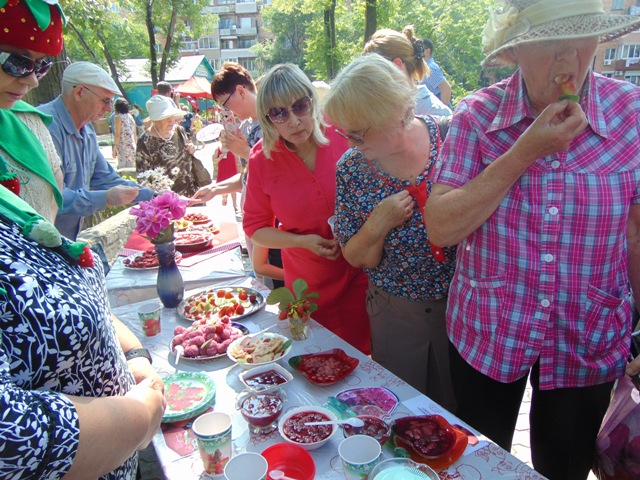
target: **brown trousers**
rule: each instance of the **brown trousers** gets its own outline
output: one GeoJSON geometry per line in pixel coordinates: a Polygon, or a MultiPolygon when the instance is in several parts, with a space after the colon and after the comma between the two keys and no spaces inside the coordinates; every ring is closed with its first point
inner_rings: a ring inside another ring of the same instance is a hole
{"type": "Polygon", "coordinates": [[[449,341],[446,334],[446,300],[434,301],[414,301],[391,295],[369,282],[367,294],[367,311],[370,320],[372,351],[372,358],[400,378],[448,410],[455,411],[455,403],[449,365],[449,341]]]}

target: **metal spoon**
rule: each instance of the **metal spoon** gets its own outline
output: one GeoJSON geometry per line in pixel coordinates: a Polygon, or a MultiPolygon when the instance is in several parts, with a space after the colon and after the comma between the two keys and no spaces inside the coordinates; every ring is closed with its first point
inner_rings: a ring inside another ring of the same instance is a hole
{"type": "Polygon", "coordinates": [[[273,480],[296,480],[291,477],[285,476],[283,471],[279,470],[271,470],[269,473],[269,477],[273,480]]]}
{"type": "Polygon", "coordinates": [[[182,345],[178,345],[174,347],[175,359],[175,371],[178,372],[178,365],[180,358],[184,352],[184,348],[182,345]]]}
{"type": "Polygon", "coordinates": [[[306,426],[329,425],[343,425],[347,424],[353,427],[360,427],[364,426],[364,421],[361,419],[356,417],[352,417],[342,420],[335,420],[325,421],[309,422],[305,423],[306,426]]]}

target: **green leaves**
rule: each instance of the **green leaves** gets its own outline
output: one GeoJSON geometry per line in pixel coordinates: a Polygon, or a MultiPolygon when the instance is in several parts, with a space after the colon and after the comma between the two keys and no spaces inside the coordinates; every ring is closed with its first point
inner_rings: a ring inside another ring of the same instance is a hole
{"type": "Polygon", "coordinates": [[[309,300],[319,298],[319,292],[313,292],[307,293],[308,289],[308,284],[304,279],[298,278],[292,283],[293,292],[286,287],[282,287],[272,290],[265,302],[270,305],[278,304],[280,311],[289,310],[293,313],[299,305],[309,305],[311,313],[317,310],[317,305],[309,300]]]}
{"type": "Polygon", "coordinates": [[[290,303],[295,303],[295,297],[289,289],[285,287],[281,287],[271,291],[266,300],[267,304],[271,305],[280,304],[281,306],[285,306],[290,303]]]}

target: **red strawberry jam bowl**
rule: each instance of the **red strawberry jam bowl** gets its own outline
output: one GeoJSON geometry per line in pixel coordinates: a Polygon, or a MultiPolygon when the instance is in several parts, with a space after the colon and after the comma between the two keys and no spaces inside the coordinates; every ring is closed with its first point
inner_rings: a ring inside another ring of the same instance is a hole
{"type": "Polygon", "coordinates": [[[307,450],[315,450],[328,442],[338,429],[338,425],[323,425],[309,426],[304,424],[311,422],[337,420],[336,414],[323,407],[313,406],[304,406],[290,409],[281,417],[278,426],[281,435],[286,441],[300,446],[307,450]]]}
{"type": "Polygon", "coordinates": [[[273,431],[277,428],[276,420],[280,417],[283,407],[283,400],[280,395],[284,393],[250,393],[244,392],[238,397],[237,406],[242,416],[248,422],[250,433],[257,435],[267,434],[273,431]]]}
{"type": "Polygon", "coordinates": [[[441,415],[424,415],[422,416],[410,416],[396,419],[392,427],[393,438],[396,446],[406,449],[414,461],[426,464],[437,471],[447,468],[460,458],[468,443],[468,438],[466,433],[450,424],[441,415]]]}

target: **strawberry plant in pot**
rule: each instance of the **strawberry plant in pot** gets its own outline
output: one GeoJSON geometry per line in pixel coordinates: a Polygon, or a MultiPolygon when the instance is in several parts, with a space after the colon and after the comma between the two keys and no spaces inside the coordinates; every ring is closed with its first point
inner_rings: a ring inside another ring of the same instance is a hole
{"type": "Polygon", "coordinates": [[[266,303],[270,305],[278,305],[280,311],[278,318],[280,320],[289,320],[289,325],[293,340],[305,340],[308,336],[308,322],[312,313],[318,309],[317,303],[310,301],[319,297],[318,292],[312,292],[308,293],[308,284],[303,278],[297,278],[292,285],[292,290],[286,287],[281,287],[273,290],[267,298],[266,303]]]}

